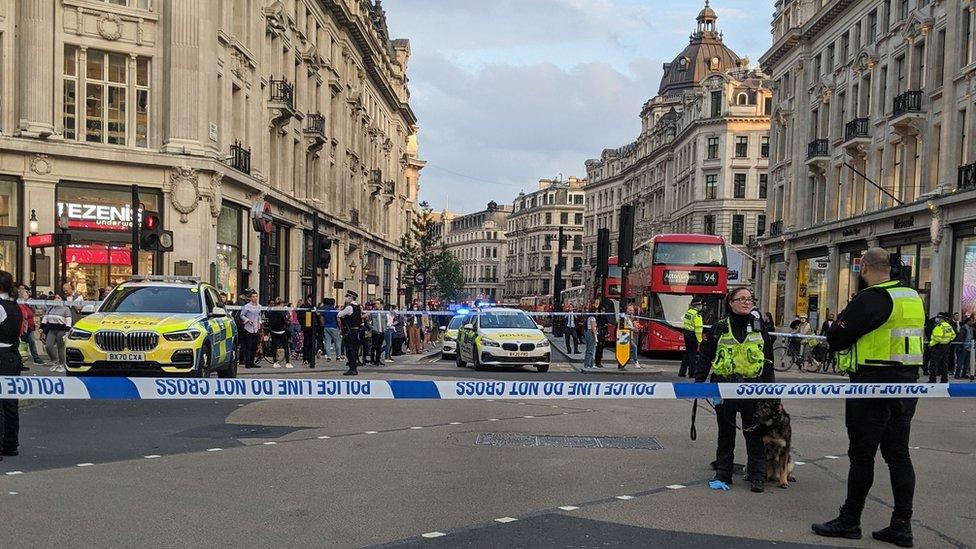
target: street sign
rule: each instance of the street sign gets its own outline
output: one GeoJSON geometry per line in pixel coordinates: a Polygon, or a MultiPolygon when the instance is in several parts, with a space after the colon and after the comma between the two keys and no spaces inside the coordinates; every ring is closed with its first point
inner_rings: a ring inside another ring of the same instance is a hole
{"type": "Polygon", "coordinates": [[[619,368],[624,368],[631,358],[631,330],[627,328],[619,328],[617,331],[617,337],[615,355],[619,368]]]}
{"type": "Polygon", "coordinates": [[[44,248],[51,247],[66,246],[71,243],[71,233],[44,233],[46,234],[31,235],[27,237],[27,246],[30,248],[44,248]]]}
{"type": "Polygon", "coordinates": [[[273,218],[272,213],[272,207],[270,202],[265,200],[255,202],[252,206],[250,213],[253,229],[258,232],[270,233],[273,227],[272,222],[273,218]]]}
{"type": "Polygon", "coordinates": [[[420,285],[422,286],[426,284],[427,279],[427,275],[426,271],[419,270],[414,273],[413,278],[416,285],[420,285]]]}

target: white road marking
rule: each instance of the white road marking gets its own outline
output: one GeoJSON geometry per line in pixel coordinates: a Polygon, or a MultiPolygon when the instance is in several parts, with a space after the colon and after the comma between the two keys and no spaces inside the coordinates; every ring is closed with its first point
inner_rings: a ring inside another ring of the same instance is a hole
{"type": "Polygon", "coordinates": [[[452,422],[450,423],[448,424],[450,425],[461,425],[461,422],[452,422]]]}
{"type": "Polygon", "coordinates": [[[7,493],[9,494],[7,495],[18,495],[18,492],[13,491],[11,491],[7,493]]]}
{"type": "Polygon", "coordinates": [[[623,500],[628,500],[633,499],[633,496],[629,495],[619,495],[621,496],[616,496],[616,499],[623,500]]]}
{"type": "Polygon", "coordinates": [[[807,463],[805,462],[797,461],[796,460],[795,465],[799,466],[804,465],[807,463]]]}
{"type": "Polygon", "coordinates": [[[499,419],[495,418],[489,418],[488,421],[495,422],[495,421],[499,421],[499,419]]]}
{"type": "Polygon", "coordinates": [[[80,463],[76,465],[79,467],[85,467],[92,466],[95,464],[91,463],[87,463],[87,462],[85,463],[80,463]]]}
{"type": "Polygon", "coordinates": [[[423,426],[414,426],[409,428],[412,430],[419,430],[423,429],[423,426]]]}
{"type": "Polygon", "coordinates": [[[316,437],[320,440],[324,440],[332,438],[331,437],[327,435],[322,435],[324,436],[320,436],[316,437]]]}
{"type": "Polygon", "coordinates": [[[565,506],[560,506],[559,509],[566,511],[572,511],[580,509],[578,508],[580,507],[569,505],[565,506]]]}
{"type": "Polygon", "coordinates": [[[679,484],[674,484],[672,485],[668,485],[667,488],[672,490],[676,490],[685,488],[687,486],[679,484]]]}
{"type": "Polygon", "coordinates": [[[511,517],[503,517],[495,519],[496,522],[503,523],[508,523],[513,522],[518,520],[518,519],[511,517]]]}
{"type": "Polygon", "coordinates": [[[823,456],[827,459],[839,459],[839,457],[837,456],[829,455],[825,455],[827,456],[823,456]]]}
{"type": "Polygon", "coordinates": [[[379,433],[376,431],[367,431],[363,433],[365,434],[369,434],[370,435],[379,433]]]}
{"type": "Polygon", "coordinates": [[[531,415],[526,415],[522,417],[526,419],[531,419],[536,417],[531,415]]]}
{"type": "Polygon", "coordinates": [[[22,471],[10,471],[5,474],[9,476],[20,475],[24,474],[24,472],[22,471]]]}
{"type": "Polygon", "coordinates": [[[215,452],[222,451],[222,448],[211,448],[206,450],[208,452],[215,452]]]}
{"type": "Polygon", "coordinates": [[[264,442],[263,445],[277,445],[277,442],[273,441],[267,441],[269,442],[264,442]]]}
{"type": "Polygon", "coordinates": [[[146,459],[156,459],[162,457],[159,455],[147,455],[143,457],[146,459]]]}
{"type": "Polygon", "coordinates": [[[434,531],[435,532],[431,532],[422,534],[423,539],[424,538],[428,538],[428,539],[441,537],[446,535],[445,533],[434,531]]]}

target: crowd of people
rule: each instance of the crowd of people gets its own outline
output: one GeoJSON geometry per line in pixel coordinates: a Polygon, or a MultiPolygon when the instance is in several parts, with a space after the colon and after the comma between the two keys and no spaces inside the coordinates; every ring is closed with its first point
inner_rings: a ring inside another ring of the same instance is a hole
{"type": "MultiPolygon", "coordinates": [[[[32,288],[24,284],[16,285],[17,299],[23,301],[34,299],[53,302],[45,306],[36,307],[25,303],[18,303],[23,323],[20,340],[25,346],[32,365],[38,367],[48,367],[51,372],[64,372],[66,364],[65,359],[65,338],[73,323],[77,321],[82,311],[81,303],[85,300],[85,296],[78,292],[72,282],[64,282],[61,293],[51,292],[35,296],[32,288]]],[[[98,300],[104,299],[110,289],[102,288],[98,290],[98,300]]],[[[21,368],[28,371],[30,367],[25,364],[21,368]]]]}

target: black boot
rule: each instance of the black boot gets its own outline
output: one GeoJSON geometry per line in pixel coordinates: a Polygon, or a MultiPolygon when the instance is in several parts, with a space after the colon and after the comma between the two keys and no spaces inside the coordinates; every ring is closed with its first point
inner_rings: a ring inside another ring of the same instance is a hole
{"type": "Polygon", "coordinates": [[[913,547],[913,537],[910,520],[892,518],[890,526],[878,531],[872,532],[872,537],[877,540],[894,544],[900,547],[913,547]]]}
{"type": "Polygon", "coordinates": [[[764,492],[764,481],[761,479],[752,479],[751,484],[750,491],[756,493],[760,493],[764,492]]]}
{"type": "Polygon", "coordinates": [[[853,522],[849,519],[845,517],[842,508],[840,514],[837,518],[821,524],[812,524],[811,528],[814,533],[821,536],[828,537],[855,539],[861,539],[862,535],[861,528],[859,522],[853,522]]]}

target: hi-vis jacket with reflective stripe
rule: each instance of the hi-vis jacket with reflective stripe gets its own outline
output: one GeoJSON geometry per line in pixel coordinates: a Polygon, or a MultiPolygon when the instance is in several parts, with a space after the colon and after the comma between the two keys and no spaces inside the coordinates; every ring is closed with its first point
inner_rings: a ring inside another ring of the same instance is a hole
{"type": "Polygon", "coordinates": [[[712,364],[712,370],[716,375],[725,376],[737,375],[747,379],[757,378],[762,372],[765,362],[763,333],[749,328],[743,341],[739,342],[733,334],[729,318],[724,320],[725,330],[719,338],[716,344],[715,357],[712,364]]]}
{"type": "Polygon", "coordinates": [[[690,308],[685,314],[683,318],[683,327],[685,331],[694,333],[699,343],[703,340],[703,322],[700,313],[694,308],[690,308]]]}
{"type": "Polygon", "coordinates": [[[892,312],[883,325],[861,337],[849,351],[840,353],[839,364],[840,371],[853,372],[860,366],[921,366],[924,360],[922,355],[925,319],[924,306],[922,300],[914,289],[900,286],[898,281],[888,281],[871,287],[864,291],[874,291],[881,290],[887,292],[893,303],[892,312]]]}
{"type": "Polygon", "coordinates": [[[950,324],[946,321],[942,320],[933,329],[929,343],[930,348],[939,345],[945,345],[950,343],[956,338],[956,333],[950,324]]]}

